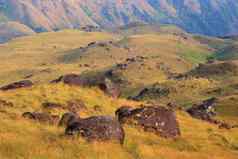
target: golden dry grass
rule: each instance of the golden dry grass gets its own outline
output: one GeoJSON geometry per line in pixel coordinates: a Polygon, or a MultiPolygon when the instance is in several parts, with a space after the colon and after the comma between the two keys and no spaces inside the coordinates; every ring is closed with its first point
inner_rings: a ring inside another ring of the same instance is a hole
{"type": "MultiPolygon", "coordinates": [[[[97,88],[89,88],[73,87],[62,84],[46,84],[51,80],[57,78],[60,74],[75,73],[112,68],[117,63],[124,62],[128,57],[143,56],[148,58],[142,67],[140,61],[129,65],[127,69],[120,73],[132,84],[126,93],[131,94],[135,89],[150,85],[157,82],[170,87],[176,90],[167,97],[159,99],[159,102],[165,104],[172,101],[185,106],[190,106],[210,96],[206,94],[207,90],[214,89],[221,85],[221,81],[210,80],[203,78],[192,78],[184,80],[168,80],[166,72],[157,68],[157,64],[163,62],[173,72],[181,73],[190,70],[200,62],[204,62],[211,53],[206,45],[201,45],[197,41],[182,39],[181,37],[169,34],[153,34],[136,35],[122,39],[118,36],[106,33],[88,33],[70,30],[54,33],[45,33],[34,36],[20,38],[0,46],[0,57],[2,61],[0,68],[0,85],[19,80],[28,75],[33,74],[31,78],[36,84],[31,88],[22,89],[6,92],[0,92],[0,99],[13,103],[13,107],[5,107],[0,105],[0,159],[115,159],[211,159],[237,159],[238,153],[238,129],[227,130],[219,129],[214,125],[192,118],[184,112],[178,110],[177,115],[180,124],[182,136],[175,140],[164,139],[152,133],[148,133],[132,126],[125,126],[126,137],[124,146],[113,143],[89,143],[80,137],[72,139],[64,136],[64,129],[23,119],[21,113],[28,111],[50,112],[56,115],[61,115],[66,111],[62,109],[49,110],[42,107],[42,103],[47,102],[59,103],[65,106],[68,101],[80,99],[85,103],[87,109],[79,113],[83,117],[95,115],[114,115],[115,110],[122,105],[139,106],[141,102],[130,101],[122,98],[116,99],[107,96],[97,88]],[[99,47],[88,49],[80,59],[79,49],[94,41],[113,40],[122,46],[129,46],[132,50],[110,46],[109,51],[99,47]],[[93,110],[95,105],[101,106],[102,112],[93,110]],[[90,64],[90,67],[79,67],[79,64],[90,64]]],[[[234,99],[230,100],[230,96],[224,97],[219,101],[218,118],[237,123],[236,103],[237,95],[233,94],[234,99]]]]}
{"type": "MultiPolygon", "coordinates": [[[[161,138],[153,133],[148,133],[135,127],[127,126],[125,128],[126,135],[125,144],[121,146],[115,143],[88,143],[81,138],[68,138],[63,135],[64,131],[63,128],[41,124],[25,120],[21,118],[21,114],[26,111],[45,111],[41,106],[42,102],[48,101],[53,102],[57,102],[63,104],[69,100],[78,99],[84,101],[88,109],[87,111],[81,113],[82,116],[100,115],[114,115],[114,111],[121,105],[130,105],[135,106],[141,104],[121,99],[113,99],[104,95],[103,93],[95,88],[88,88],[72,87],[61,84],[55,85],[41,85],[26,89],[21,89],[16,91],[0,92],[0,99],[14,103],[14,108],[1,108],[0,119],[0,123],[1,127],[0,132],[0,157],[4,159],[13,159],[17,158],[32,159],[52,159],[56,158],[69,159],[79,158],[86,159],[118,159],[122,158],[135,159],[155,159],[159,158],[174,159],[186,158],[201,159],[209,159],[213,153],[213,159],[236,159],[238,154],[237,147],[238,129],[226,130],[222,130],[211,124],[191,118],[188,114],[178,111],[177,116],[180,124],[182,136],[175,140],[161,138]],[[91,108],[95,105],[99,105],[103,108],[101,113],[96,112],[91,108]]],[[[61,115],[64,110],[56,110],[51,113],[61,115]]]]}

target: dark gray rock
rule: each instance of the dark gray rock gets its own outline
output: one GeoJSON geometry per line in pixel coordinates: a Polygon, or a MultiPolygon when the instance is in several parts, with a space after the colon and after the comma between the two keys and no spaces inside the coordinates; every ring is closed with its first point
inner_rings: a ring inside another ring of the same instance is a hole
{"type": "Polygon", "coordinates": [[[203,120],[207,121],[211,121],[212,119],[216,114],[215,108],[215,104],[217,99],[215,98],[211,98],[209,99],[204,101],[200,104],[196,105],[193,105],[191,108],[187,109],[187,111],[192,117],[203,120]]]}
{"type": "Polygon", "coordinates": [[[72,123],[76,121],[77,121],[78,117],[79,118],[77,114],[70,112],[68,112],[64,114],[63,115],[60,120],[58,125],[61,126],[65,126],[66,127],[70,125],[72,123]]]}
{"type": "Polygon", "coordinates": [[[22,80],[24,81],[15,82],[7,85],[0,88],[0,90],[5,91],[17,89],[22,88],[29,87],[33,86],[33,83],[29,80],[22,80]]]}
{"type": "Polygon", "coordinates": [[[125,137],[124,131],[120,124],[117,120],[112,117],[108,116],[95,116],[91,117],[83,119],[79,119],[76,121],[68,125],[65,131],[65,134],[68,135],[79,135],[89,141],[109,141],[107,140],[117,141],[122,144],[123,144],[124,140],[124,135],[125,137]]]}

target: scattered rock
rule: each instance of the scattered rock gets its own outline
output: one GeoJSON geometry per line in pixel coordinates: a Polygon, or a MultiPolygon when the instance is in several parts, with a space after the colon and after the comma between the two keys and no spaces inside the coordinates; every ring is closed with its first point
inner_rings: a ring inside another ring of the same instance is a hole
{"type": "Polygon", "coordinates": [[[128,65],[129,64],[117,64],[116,67],[122,70],[123,70],[127,69],[128,65]]]}
{"type": "Polygon", "coordinates": [[[207,121],[211,121],[214,116],[216,115],[215,108],[215,104],[217,99],[215,98],[210,98],[210,99],[203,101],[201,104],[192,106],[191,108],[187,109],[187,111],[192,117],[203,120],[207,121]]]}
{"type": "Polygon", "coordinates": [[[116,112],[116,117],[117,115],[118,119],[122,124],[137,125],[141,127],[146,131],[154,132],[159,134],[161,136],[167,138],[174,138],[180,136],[180,131],[178,122],[177,122],[175,113],[173,111],[160,106],[155,107],[149,106],[151,107],[145,107],[134,109],[130,107],[123,107],[119,108],[116,112]]]}
{"type": "Polygon", "coordinates": [[[88,64],[84,64],[84,67],[90,67],[90,65],[88,64]]]}
{"type": "Polygon", "coordinates": [[[0,107],[13,107],[13,103],[3,100],[0,99],[0,107]]]}
{"type": "Polygon", "coordinates": [[[33,74],[28,74],[30,75],[26,75],[24,78],[24,79],[28,79],[34,76],[33,74]]]}
{"type": "Polygon", "coordinates": [[[53,70],[51,68],[48,68],[44,69],[38,72],[41,73],[51,73],[53,70]]]}
{"type": "Polygon", "coordinates": [[[59,116],[55,115],[48,114],[48,113],[32,112],[26,112],[22,114],[22,118],[23,116],[24,118],[40,122],[41,123],[54,124],[58,123],[59,119],[59,116]]]}
{"type": "Polygon", "coordinates": [[[159,84],[155,84],[150,87],[148,88],[145,88],[139,92],[139,94],[134,97],[131,98],[134,100],[138,100],[136,101],[140,100],[151,99],[156,99],[166,96],[168,96],[170,92],[170,89],[166,87],[159,84]]]}
{"type": "Polygon", "coordinates": [[[218,127],[221,129],[232,129],[234,127],[229,124],[224,122],[223,122],[218,122],[218,127]]]}
{"type": "Polygon", "coordinates": [[[79,29],[86,32],[101,32],[102,30],[100,27],[91,25],[87,25],[82,27],[79,29]]]}
{"type": "Polygon", "coordinates": [[[61,126],[66,126],[66,127],[72,123],[76,121],[78,121],[76,120],[80,117],[77,116],[77,114],[70,112],[64,114],[63,115],[60,120],[58,125],[61,126]]]}
{"type": "Polygon", "coordinates": [[[1,87],[0,90],[5,91],[12,90],[16,89],[29,87],[33,86],[33,83],[29,80],[22,80],[24,81],[15,82],[5,86],[1,87]]]}
{"type": "Polygon", "coordinates": [[[114,140],[120,142],[122,145],[124,141],[124,135],[125,137],[124,131],[119,122],[115,119],[109,116],[94,116],[92,117],[91,117],[83,119],[78,119],[77,121],[70,124],[67,127],[65,131],[65,134],[68,135],[74,135],[76,134],[81,136],[85,138],[89,141],[103,141],[114,140]]]}
{"type": "Polygon", "coordinates": [[[132,63],[136,62],[136,58],[132,57],[134,58],[128,58],[127,57],[126,62],[131,63],[132,63]]]}
{"type": "Polygon", "coordinates": [[[62,105],[58,103],[57,103],[46,102],[42,104],[43,108],[49,109],[62,108],[62,105]]]}

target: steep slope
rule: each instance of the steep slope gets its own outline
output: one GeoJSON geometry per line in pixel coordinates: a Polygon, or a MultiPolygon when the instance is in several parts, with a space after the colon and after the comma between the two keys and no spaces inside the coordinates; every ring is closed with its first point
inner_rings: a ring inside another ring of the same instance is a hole
{"type": "Polygon", "coordinates": [[[73,0],[75,1],[57,0],[53,1],[47,0],[0,0],[0,21],[11,20],[18,21],[30,27],[37,32],[56,30],[64,28],[77,28],[84,25],[99,25],[108,28],[128,24],[132,22],[137,22],[139,21],[147,23],[166,23],[175,24],[190,32],[212,35],[217,35],[222,36],[237,33],[238,9],[238,2],[234,0],[224,0],[220,1],[216,0],[156,0],[132,0],[128,1],[122,0],[99,0],[91,1],[73,0]]]}
{"type": "MultiPolygon", "coordinates": [[[[160,158],[173,159],[178,159],[182,158],[187,159],[209,159],[212,152],[214,159],[237,159],[237,137],[238,139],[237,129],[228,130],[220,129],[213,125],[190,117],[189,115],[181,111],[177,111],[177,115],[181,129],[182,136],[174,140],[162,138],[152,133],[146,132],[133,126],[125,126],[126,137],[124,145],[122,146],[113,142],[88,142],[80,137],[75,137],[71,138],[64,135],[64,129],[55,125],[42,124],[27,120],[21,117],[22,112],[33,111],[51,112],[56,115],[61,115],[66,110],[56,109],[45,109],[41,106],[43,102],[56,102],[65,106],[67,101],[76,100],[80,100],[85,103],[86,110],[80,112],[81,117],[96,115],[109,115],[114,116],[114,112],[119,106],[124,105],[138,106],[140,103],[130,101],[123,99],[113,99],[106,96],[96,89],[76,88],[60,84],[58,85],[40,85],[32,88],[19,90],[8,92],[0,92],[0,99],[5,100],[13,104],[13,107],[4,106],[0,108],[0,123],[1,127],[0,136],[0,157],[4,159],[14,159],[18,157],[22,157],[28,159],[40,157],[47,159],[56,159],[60,158],[65,159],[104,159],[108,158],[113,159],[135,159],[139,158],[154,159],[160,158]],[[95,105],[100,106],[100,111],[95,111],[94,108],[95,105]]],[[[225,114],[224,117],[229,116],[229,114],[225,114]]]]}

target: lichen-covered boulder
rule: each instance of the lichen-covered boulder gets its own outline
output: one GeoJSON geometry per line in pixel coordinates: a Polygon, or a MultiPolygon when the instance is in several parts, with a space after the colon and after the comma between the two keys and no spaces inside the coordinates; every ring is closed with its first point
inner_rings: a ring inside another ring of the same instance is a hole
{"type": "Polygon", "coordinates": [[[168,138],[174,138],[180,136],[180,130],[178,122],[177,122],[175,113],[173,111],[160,106],[153,106],[148,107],[145,107],[133,109],[130,107],[123,107],[119,108],[116,112],[116,115],[121,124],[137,125],[137,126],[141,127],[146,131],[154,132],[154,133],[158,134],[163,137],[168,138]]]}
{"type": "Polygon", "coordinates": [[[79,119],[76,121],[68,125],[65,131],[65,134],[68,135],[79,135],[89,141],[109,141],[107,140],[113,141],[117,141],[122,144],[123,144],[124,140],[124,135],[125,137],[124,131],[120,124],[115,118],[108,116],[95,116],[91,117],[83,119],[79,119]]]}

